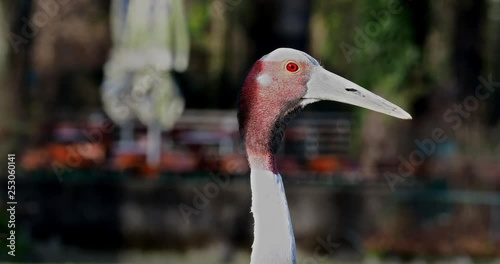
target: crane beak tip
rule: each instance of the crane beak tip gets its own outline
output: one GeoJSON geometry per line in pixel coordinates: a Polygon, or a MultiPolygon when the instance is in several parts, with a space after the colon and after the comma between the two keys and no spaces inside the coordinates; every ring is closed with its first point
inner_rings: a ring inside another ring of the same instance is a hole
{"type": "Polygon", "coordinates": [[[412,116],[406,112],[405,113],[402,117],[401,119],[408,120],[412,120],[412,116]]]}

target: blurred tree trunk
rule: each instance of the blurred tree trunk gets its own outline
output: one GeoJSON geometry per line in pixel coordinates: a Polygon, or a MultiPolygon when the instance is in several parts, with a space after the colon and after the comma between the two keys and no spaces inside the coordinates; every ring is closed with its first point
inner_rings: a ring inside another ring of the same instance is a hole
{"type": "Polygon", "coordinates": [[[415,43],[421,52],[423,51],[426,41],[428,37],[429,29],[429,24],[430,20],[428,18],[430,14],[430,6],[428,0],[423,0],[419,1],[414,1],[408,2],[409,9],[410,9],[412,25],[414,26],[414,37],[415,43]]]}
{"type": "MultiPolygon", "coordinates": [[[[489,35],[491,38],[491,45],[492,49],[489,57],[490,59],[493,77],[491,78],[495,81],[500,81],[500,17],[500,1],[491,1],[491,8],[490,12],[491,16],[490,20],[491,26],[491,34],[489,35]]],[[[489,125],[497,125],[500,120],[500,92],[496,91],[498,92],[493,93],[493,97],[490,106],[492,107],[492,111],[490,112],[489,121],[489,125]]]]}
{"type": "MultiPolygon", "coordinates": [[[[32,103],[31,116],[38,126],[53,126],[62,115],[66,114],[65,118],[69,117],[73,120],[79,120],[74,114],[89,106],[95,107],[99,106],[99,89],[102,66],[106,61],[107,55],[110,45],[110,37],[108,17],[110,1],[97,1],[73,0],[60,3],[57,10],[46,24],[39,28],[33,40],[29,59],[30,69],[35,77],[31,87],[31,98],[32,103]]],[[[44,13],[44,0],[33,0],[32,12],[27,17],[31,20],[35,19],[34,14],[44,13]]],[[[46,133],[32,135],[35,141],[42,143],[46,142],[51,136],[46,133]]]]}
{"type": "Polygon", "coordinates": [[[455,2],[455,20],[453,56],[451,61],[455,77],[457,81],[458,94],[461,99],[473,93],[478,84],[478,77],[481,75],[483,67],[483,60],[481,55],[484,44],[482,33],[485,19],[485,10],[486,4],[485,0],[460,0],[455,2]]]}
{"type": "Polygon", "coordinates": [[[268,1],[260,0],[254,2],[254,7],[255,13],[253,23],[249,30],[250,38],[255,40],[255,51],[254,60],[260,59],[264,55],[279,47],[288,47],[303,50],[307,49],[309,37],[309,25],[311,9],[311,1],[293,0],[280,0],[268,1]]]}
{"type": "Polygon", "coordinates": [[[29,48],[29,43],[21,43],[14,48],[15,43],[11,42],[16,36],[23,36],[21,32],[23,25],[20,18],[29,14],[30,5],[30,1],[6,1],[1,3],[4,12],[0,12],[0,17],[2,30],[8,37],[1,40],[7,42],[5,52],[1,67],[3,71],[0,71],[0,140],[1,143],[0,150],[0,155],[4,156],[5,154],[14,152],[19,149],[17,144],[22,136],[27,134],[29,130],[28,125],[21,117],[27,112],[21,101],[20,96],[26,80],[22,77],[26,74],[28,65],[27,60],[29,48]]]}
{"type": "MultiPolygon", "coordinates": [[[[484,51],[487,46],[484,35],[486,22],[486,0],[461,0],[455,2],[455,19],[453,43],[452,63],[451,67],[454,74],[454,78],[458,97],[456,99],[458,103],[465,103],[464,99],[469,96],[475,96],[475,90],[480,83],[478,79],[483,73],[485,61],[483,57],[484,51]]],[[[456,139],[463,155],[470,155],[475,156],[479,154],[479,150],[482,146],[484,132],[483,125],[486,120],[485,116],[480,114],[485,112],[480,110],[470,115],[470,118],[464,119],[464,125],[456,131],[456,139]]]]}
{"type": "Polygon", "coordinates": [[[263,55],[268,53],[279,46],[280,44],[275,33],[275,25],[277,20],[278,6],[278,1],[274,0],[269,1],[267,0],[256,0],[253,4],[254,15],[253,16],[253,21],[249,27],[248,32],[250,39],[254,40],[255,49],[251,60],[254,61],[261,58],[263,55]]]}

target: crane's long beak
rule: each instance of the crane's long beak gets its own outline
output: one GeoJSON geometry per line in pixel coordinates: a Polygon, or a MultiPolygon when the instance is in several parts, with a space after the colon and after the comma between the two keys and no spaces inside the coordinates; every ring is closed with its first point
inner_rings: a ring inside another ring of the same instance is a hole
{"type": "Polygon", "coordinates": [[[402,119],[411,119],[412,117],[402,109],[396,105],[371,92],[352,82],[335,74],[328,71],[321,67],[316,67],[312,72],[309,80],[307,83],[307,91],[303,99],[303,104],[306,104],[322,100],[327,100],[340,102],[362,107],[402,119]]]}

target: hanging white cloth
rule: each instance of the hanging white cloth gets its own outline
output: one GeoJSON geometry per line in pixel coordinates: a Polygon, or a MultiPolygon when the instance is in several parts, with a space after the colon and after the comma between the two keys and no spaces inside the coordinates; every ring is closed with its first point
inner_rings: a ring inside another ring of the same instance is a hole
{"type": "Polygon", "coordinates": [[[102,93],[105,111],[116,123],[121,124],[125,123],[136,117],[142,122],[147,125],[153,122],[159,122],[164,129],[169,129],[180,115],[184,107],[184,101],[170,71],[182,72],[187,68],[189,57],[189,39],[182,0],[113,0],[112,5],[111,21],[112,29],[112,38],[114,45],[108,62],[105,67],[105,79],[102,93]]]}
{"type": "MultiPolygon", "coordinates": [[[[189,39],[186,20],[184,13],[183,0],[114,0],[112,3],[111,22],[113,46],[108,63],[105,66],[105,80],[102,87],[102,94],[104,109],[113,121],[121,125],[130,124],[131,120],[136,118],[152,129],[160,129],[167,130],[172,128],[175,122],[183,112],[185,102],[173,77],[172,71],[182,72],[187,68],[189,59],[189,39]]],[[[158,137],[152,145],[161,146],[158,137]]],[[[152,133],[147,133],[157,137],[160,133],[156,131],[152,133]]],[[[157,153],[159,151],[147,151],[157,153]]]]}
{"type": "Polygon", "coordinates": [[[189,56],[189,38],[183,4],[183,0],[114,0],[112,7],[112,34],[114,45],[111,58],[131,70],[139,70],[149,65],[153,65],[159,70],[183,72],[187,67],[189,56]]]}

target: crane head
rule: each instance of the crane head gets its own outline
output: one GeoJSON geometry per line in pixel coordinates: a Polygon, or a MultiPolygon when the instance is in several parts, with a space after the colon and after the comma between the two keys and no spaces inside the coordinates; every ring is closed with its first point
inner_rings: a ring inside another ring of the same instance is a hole
{"type": "Polygon", "coordinates": [[[287,48],[279,48],[264,56],[255,63],[248,75],[240,92],[238,115],[240,126],[240,131],[247,146],[255,144],[268,145],[273,153],[277,150],[279,143],[273,140],[266,142],[264,137],[259,138],[256,134],[267,134],[267,138],[274,138],[280,141],[283,134],[284,126],[291,116],[308,104],[323,100],[341,102],[365,108],[402,119],[412,119],[409,114],[396,105],[344,78],[326,70],[313,58],[308,54],[298,50],[287,48]],[[252,133],[252,137],[246,137],[248,133],[252,133]]]}

